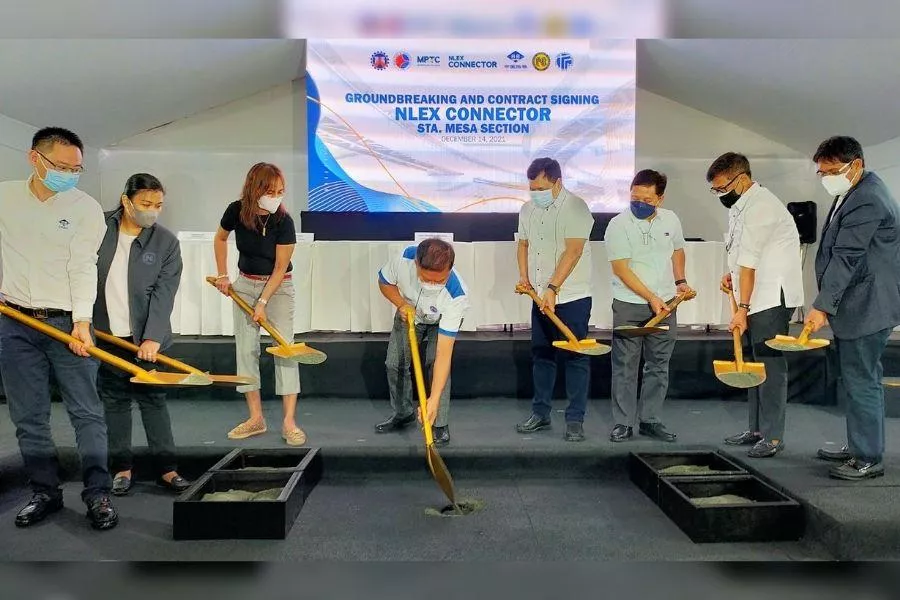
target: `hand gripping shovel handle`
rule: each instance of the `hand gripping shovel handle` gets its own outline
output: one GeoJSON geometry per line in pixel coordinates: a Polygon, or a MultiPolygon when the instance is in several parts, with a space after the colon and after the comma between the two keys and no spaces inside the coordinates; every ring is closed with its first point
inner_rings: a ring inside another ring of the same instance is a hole
{"type": "MultiPolygon", "coordinates": [[[[118,347],[135,353],[139,350],[138,346],[116,336],[97,330],[94,331],[97,338],[118,347]]],[[[161,354],[157,354],[157,362],[183,372],[201,375],[206,375],[205,373],[187,364],[161,354]]]]}
{"type": "MultiPolygon", "coordinates": [[[[735,357],[736,369],[739,373],[743,371],[743,358],[742,351],[741,332],[736,328],[732,331],[735,357]]],[[[732,290],[727,287],[723,284],[720,289],[729,297],[732,317],[734,316],[738,309],[732,290]]]]}
{"type": "MultiPolygon", "coordinates": [[[[573,344],[577,347],[580,345],[579,341],[569,328],[563,323],[555,313],[551,311],[548,311],[544,313],[560,330],[569,342],[573,344]]],[[[521,285],[516,285],[516,292],[520,294],[525,294],[531,297],[534,302],[539,305],[541,304],[541,299],[532,288],[528,288],[521,285]]]]}
{"type": "MultiPolygon", "coordinates": [[[[259,322],[260,326],[268,332],[279,346],[291,346],[286,340],[265,318],[259,322]]],[[[253,308],[237,294],[230,285],[228,293],[231,299],[246,313],[251,316],[253,315],[253,308]]],[[[207,282],[216,287],[216,278],[212,277],[206,277],[207,282]]]]}
{"type": "Polygon", "coordinates": [[[643,326],[645,327],[655,327],[671,313],[681,302],[696,298],[696,292],[690,292],[678,294],[674,300],[667,306],[667,310],[655,316],[643,326]]]}
{"type": "Polygon", "coordinates": [[[416,335],[415,328],[415,313],[412,309],[407,309],[407,330],[412,357],[413,367],[422,420],[426,442],[426,446],[431,447],[433,444],[433,434],[430,421],[428,420],[427,409],[427,397],[425,389],[424,378],[416,335]]]}

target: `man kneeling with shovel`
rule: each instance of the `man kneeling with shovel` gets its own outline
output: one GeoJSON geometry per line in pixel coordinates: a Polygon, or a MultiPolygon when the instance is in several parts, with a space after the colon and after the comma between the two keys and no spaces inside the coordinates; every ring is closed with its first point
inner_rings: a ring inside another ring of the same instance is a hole
{"type": "Polygon", "coordinates": [[[452,245],[440,239],[430,238],[415,246],[407,247],[402,254],[390,260],[379,272],[379,286],[382,293],[397,309],[387,351],[386,366],[393,416],[375,427],[376,433],[387,433],[400,430],[417,421],[410,370],[412,358],[406,323],[408,309],[413,308],[416,316],[416,333],[419,344],[425,346],[425,367],[431,374],[431,385],[427,402],[428,418],[433,424],[434,444],[445,445],[450,441],[448,421],[450,393],[450,368],[455,339],[469,306],[467,289],[463,281],[453,269],[455,254],[452,245]]]}

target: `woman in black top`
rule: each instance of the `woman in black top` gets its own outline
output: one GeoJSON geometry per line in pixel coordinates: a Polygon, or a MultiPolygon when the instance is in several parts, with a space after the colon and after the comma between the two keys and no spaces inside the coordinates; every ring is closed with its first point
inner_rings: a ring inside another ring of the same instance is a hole
{"type": "MultiPolygon", "coordinates": [[[[245,394],[250,417],[229,432],[230,439],[243,439],[268,431],[261,407],[259,362],[260,352],[260,320],[267,319],[289,342],[293,342],[294,324],[294,289],[291,277],[291,259],[296,241],[294,222],[282,204],[285,186],[283,174],[277,166],[258,162],[247,174],[240,200],[233,202],[226,208],[216,235],[214,245],[218,272],[216,286],[226,296],[230,287],[255,310],[252,318],[235,305],[233,311],[238,375],[253,377],[257,383],[238,387],[237,391],[245,394]],[[228,274],[228,238],[231,231],[235,231],[239,274],[232,284],[228,274]]],[[[295,362],[275,357],[275,393],[283,397],[282,437],[290,445],[304,445],[307,436],[296,424],[295,416],[297,397],[300,390],[299,371],[295,362]]]]}

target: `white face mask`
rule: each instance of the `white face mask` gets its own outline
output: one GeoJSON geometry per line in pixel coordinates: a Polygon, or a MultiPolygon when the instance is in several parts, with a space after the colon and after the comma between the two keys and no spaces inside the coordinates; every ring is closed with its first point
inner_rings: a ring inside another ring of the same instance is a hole
{"type": "Polygon", "coordinates": [[[837,174],[827,175],[822,176],[821,181],[822,185],[830,196],[839,196],[844,194],[849,191],[852,186],[851,180],[847,176],[846,171],[851,163],[846,163],[837,174]]]}
{"type": "Polygon", "coordinates": [[[270,213],[274,213],[277,211],[283,200],[283,196],[272,196],[266,195],[261,197],[258,201],[259,206],[265,210],[270,213]]]}
{"type": "Polygon", "coordinates": [[[420,279],[419,283],[423,292],[427,292],[434,293],[439,292],[445,288],[445,284],[438,284],[429,282],[425,282],[420,279]]]}
{"type": "Polygon", "coordinates": [[[540,208],[547,208],[553,203],[554,199],[552,193],[552,188],[547,190],[530,190],[530,195],[533,202],[540,208]]]}

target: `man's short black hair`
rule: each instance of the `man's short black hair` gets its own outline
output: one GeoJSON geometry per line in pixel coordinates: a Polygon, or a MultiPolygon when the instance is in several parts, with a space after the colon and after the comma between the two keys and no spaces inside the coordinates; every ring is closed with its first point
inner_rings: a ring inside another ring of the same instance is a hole
{"type": "Polygon", "coordinates": [[[554,159],[547,157],[542,157],[534,160],[527,169],[527,179],[534,180],[543,173],[548,180],[553,183],[560,179],[561,175],[561,168],[559,163],[554,159]]]}
{"type": "Polygon", "coordinates": [[[81,140],[76,134],[69,130],[58,127],[46,127],[37,131],[34,135],[32,141],[32,150],[38,150],[49,151],[54,143],[58,143],[70,146],[74,146],[83,152],[84,148],[81,140]]]}
{"type": "Polygon", "coordinates": [[[655,190],[656,195],[661,196],[665,193],[667,182],[667,176],[660,172],[650,169],[645,169],[638,172],[634,177],[631,183],[631,187],[640,186],[653,186],[655,190]]]}
{"type": "Polygon", "coordinates": [[[728,174],[735,177],[741,173],[745,173],[752,178],[752,175],[749,162],[746,156],[733,152],[727,152],[716,159],[709,168],[706,176],[707,182],[711,182],[716,177],[722,174],[728,174]]]}
{"type": "Polygon", "coordinates": [[[452,268],[455,261],[455,252],[452,245],[441,239],[435,238],[427,238],[418,245],[416,252],[416,261],[421,268],[430,271],[436,271],[440,272],[452,268]]]}
{"type": "Polygon", "coordinates": [[[843,163],[848,163],[858,158],[865,164],[862,145],[855,138],[847,136],[834,136],[825,140],[819,145],[813,158],[813,163],[822,160],[837,161],[843,163]]]}

